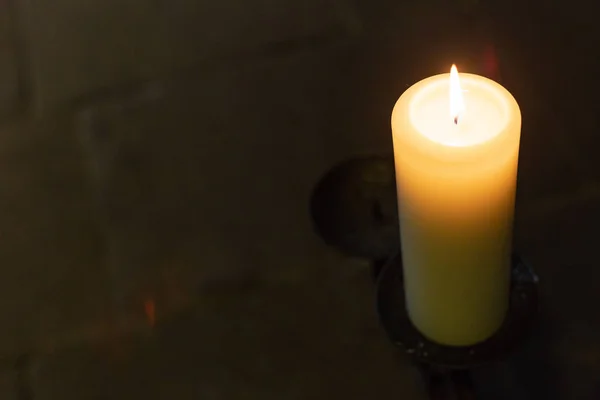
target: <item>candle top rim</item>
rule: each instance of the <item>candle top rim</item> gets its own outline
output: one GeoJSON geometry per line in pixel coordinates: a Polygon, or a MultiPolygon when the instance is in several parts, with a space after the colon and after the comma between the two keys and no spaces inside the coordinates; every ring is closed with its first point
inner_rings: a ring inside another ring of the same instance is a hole
{"type": "Polygon", "coordinates": [[[506,130],[507,126],[518,116],[520,122],[520,113],[517,102],[509,91],[498,83],[488,78],[479,75],[468,73],[460,73],[460,80],[467,103],[465,115],[458,124],[454,124],[448,113],[450,93],[450,73],[443,73],[426,78],[411,86],[399,99],[405,99],[410,123],[420,134],[424,138],[434,143],[447,147],[470,147],[479,145],[492,140],[506,130]]]}

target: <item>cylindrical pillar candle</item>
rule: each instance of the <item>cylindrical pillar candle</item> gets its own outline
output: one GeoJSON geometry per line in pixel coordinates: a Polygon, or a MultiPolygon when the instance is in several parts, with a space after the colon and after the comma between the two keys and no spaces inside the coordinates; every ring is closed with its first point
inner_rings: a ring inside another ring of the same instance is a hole
{"type": "Polygon", "coordinates": [[[510,266],[512,231],[521,122],[521,115],[517,102],[505,88],[490,79],[471,74],[458,74],[453,66],[453,73],[434,76],[420,81],[404,92],[395,105],[392,115],[392,126],[399,208],[402,254],[407,311],[415,327],[427,338],[443,345],[464,346],[481,342],[492,336],[503,323],[509,302],[510,266]]]}

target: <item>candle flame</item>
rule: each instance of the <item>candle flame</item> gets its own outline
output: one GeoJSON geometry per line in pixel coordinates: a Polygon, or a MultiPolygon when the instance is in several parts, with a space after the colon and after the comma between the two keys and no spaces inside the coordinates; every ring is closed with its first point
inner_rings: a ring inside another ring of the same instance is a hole
{"type": "Polygon", "coordinates": [[[457,69],[455,65],[452,65],[450,75],[450,115],[456,125],[458,121],[460,115],[465,111],[465,108],[462,90],[457,69]]]}

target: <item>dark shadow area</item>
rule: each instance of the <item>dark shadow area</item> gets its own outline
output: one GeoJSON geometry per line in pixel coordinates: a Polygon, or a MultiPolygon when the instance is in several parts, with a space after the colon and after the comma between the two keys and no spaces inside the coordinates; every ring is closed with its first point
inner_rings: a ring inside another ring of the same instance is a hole
{"type": "Polygon", "coordinates": [[[0,72],[11,70],[23,85],[16,90],[28,111],[3,127],[0,137],[1,301],[0,358],[12,361],[0,371],[0,398],[24,400],[120,399],[213,400],[427,399],[420,374],[386,336],[375,307],[376,283],[390,254],[400,247],[390,117],[397,98],[413,83],[457,65],[460,71],[484,75],[505,85],[520,105],[523,120],[519,159],[514,248],[539,276],[540,313],[530,336],[517,350],[498,362],[474,370],[473,383],[482,400],[599,400],[600,392],[600,269],[597,265],[600,210],[600,4],[595,0],[455,0],[135,1],[99,0],[15,1],[14,32],[0,38],[17,46],[18,62],[0,63],[0,72]]]}

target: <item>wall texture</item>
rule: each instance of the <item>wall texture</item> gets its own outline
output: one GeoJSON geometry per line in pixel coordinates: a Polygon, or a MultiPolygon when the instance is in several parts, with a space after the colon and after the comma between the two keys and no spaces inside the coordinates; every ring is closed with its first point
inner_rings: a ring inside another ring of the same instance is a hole
{"type": "MultiPolygon", "coordinates": [[[[521,103],[530,135],[523,135],[517,237],[542,262],[553,258],[541,250],[555,242],[539,226],[552,213],[591,202],[600,195],[589,135],[570,136],[545,117],[553,106],[543,102],[549,93],[541,80],[555,70],[537,67],[550,64],[556,55],[552,46],[539,46],[556,20],[510,2],[479,1],[224,0],[7,0],[0,2],[0,327],[0,395],[1,399],[128,399],[140,397],[162,399],[272,399],[368,398],[377,390],[410,399],[424,396],[410,365],[393,357],[371,309],[372,290],[366,263],[346,258],[323,245],[313,232],[306,206],[314,183],[334,164],[353,155],[390,152],[389,113],[396,97],[415,80],[444,70],[455,60],[477,72],[492,37],[506,84],[521,103]]],[[[591,72],[596,65],[591,57],[585,67],[591,72]]],[[[548,16],[561,14],[549,6],[548,16]]],[[[600,214],[592,209],[590,222],[600,214]]]]}

